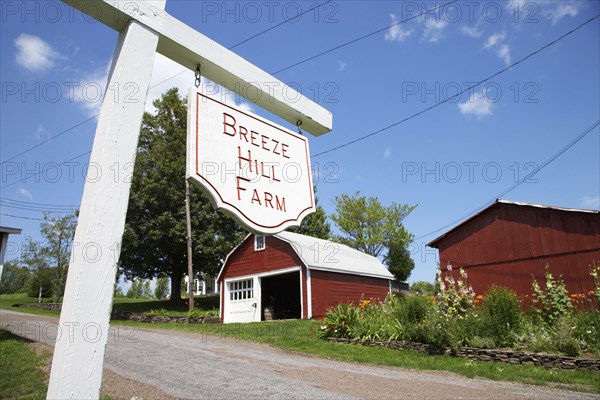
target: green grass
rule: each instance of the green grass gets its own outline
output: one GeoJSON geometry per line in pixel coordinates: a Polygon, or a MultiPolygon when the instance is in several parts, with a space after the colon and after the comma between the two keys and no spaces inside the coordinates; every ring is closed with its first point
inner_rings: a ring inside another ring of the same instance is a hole
{"type": "Polygon", "coordinates": [[[44,356],[39,356],[27,346],[27,341],[4,330],[0,330],[0,369],[2,377],[0,380],[0,399],[45,399],[47,387],[45,381],[44,374],[38,367],[43,361],[44,356]]]}
{"type": "MultiPolygon", "coordinates": [[[[184,302],[174,303],[164,300],[134,299],[125,297],[114,297],[113,309],[117,310],[141,313],[148,313],[154,310],[167,310],[165,315],[180,316],[188,316],[188,305],[184,302]]],[[[19,294],[8,294],[0,295],[0,309],[7,309],[39,315],[54,316],[59,316],[59,312],[44,310],[32,307],[27,307],[27,304],[37,303],[37,298],[28,297],[24,292],[19,294]],[[13,304],[24,304],[24,306],[18,307],[12,307],[13,304]]],[[[219,296],[197,296],[194,301],[196,309],[207,312],[219,307],[219,296]]]]}

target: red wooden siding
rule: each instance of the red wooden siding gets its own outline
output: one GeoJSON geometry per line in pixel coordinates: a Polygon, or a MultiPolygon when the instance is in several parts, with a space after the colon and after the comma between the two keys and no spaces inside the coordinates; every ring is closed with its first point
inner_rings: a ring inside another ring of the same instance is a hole
{"type": "MultiPolygon", "coordinates": [[[[261,251],[254,251],[254,236],[250,235],[230,256],[223,272],[221,279],[250,275],[282,269],[297,266],[303,266],[303,263],[288,243],[270,236],[265,237],[266,249],[261,251]]],[[[305,279],[305,270],[303,274],[305,279]]]]}
{"type": "Polygon", "coordinates": [[[440,265],[443,273],[447,273],[447,267],[449,263],[456,269],[463,267],[469,276],[468,281],[473,287],[477,294],[484,294],[490,286],[494,284],[513,288],[521,296],[529,295],[533,276],[539,281],[543,281],[544,268],[546,264],[550,264],[550,271],[556,276],[562,274],[569,293],[586,293],[593,289],[593,283],[589,273],[589,266],[593,261],[600,262],[600,214],[552,209],[523,205],[498,203],[434,242],[433,246],[440,250],[440,265]]]}
{"type": "MultiPolygon", "coordinates": [[[[300,266],[302,279],[302,318],[308,318],[307,303],[308,299],[306,277],[306,268],[301,260],[293,249],[288,243],[274,237],[268,236],[265,237],[265,250],[257,251],[254,250],[254,236],[250,235],[230,256],[221,277],[222,287],[222,293],[224,293],[224,280],[228,278],[251,275],[283,269],[287,268],[300,266]]],[[[222,301],[221,310],[225,307],[224,301],[222,301]]]]}
{"type": "Polygon", "coordinates": [[[312,312],[314,318],[324,316],[327,308],[332,307],[340,303],[345,303],[352,302],[357,303],[362,299],[368,299],[372,298],[383,299],[389,293],[389,280],[377,278],[345,274],[311,270],[312,312]]]}

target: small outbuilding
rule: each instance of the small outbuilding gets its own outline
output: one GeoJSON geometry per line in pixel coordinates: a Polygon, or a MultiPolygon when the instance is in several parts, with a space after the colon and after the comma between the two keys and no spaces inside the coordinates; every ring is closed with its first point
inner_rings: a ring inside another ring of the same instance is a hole
{"type": "Polygon", "coordinates": [[[21,229],[8,227],[0,226],[0,278],[1,278],[3,270],[4,261],[7,248],[9,235],[13,235],[20,234],[22,230],[21,229]]]}
{"type": "Polygon", "coordinates": [[[563,275],[566,287],[571,294],[586,294],[595,289],[590,274],[590,265],[595,262],[600,264],[600,212],[596,210],[575,209],[499,200],[495,202],[429,243],[428,246],[439,249],[440,268],[443,275],[450,273],[457,274],[458,268],[463,268],[468,274],[468,281],[477,294],[484,294],[490,286],[495,285],[511,288],[524,298],[531,293],[532,278],[544,283],[545,266],[549,265],[554,276],[563,275]],[[447,271],[450,264],[453,268],[452,272],[447,271]]]}
{"type": "Polygon", "coordinates": [[[220,311],[221,321],[225,323],[262,321],[266,319],[311,318],[324,316],[327,309],[340,303],[358,302],[362,299],[378,298],[383,299],[391,291],[391,283],[394,278],[383,264],[376,258],[344,245],[312,237],[289,232],[282,232],[273,236],[249,235],[228,255],[217,278],[220,288],[220,311]]]}

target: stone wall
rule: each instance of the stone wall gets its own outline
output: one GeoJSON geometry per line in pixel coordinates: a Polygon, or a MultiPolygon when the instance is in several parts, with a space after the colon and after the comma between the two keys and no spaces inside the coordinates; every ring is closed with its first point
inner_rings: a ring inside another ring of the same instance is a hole
{"type": "MultiPolygon", "coordinates": [[[[220,323],[219,317],[211,317],[189,318],[185,316],[174,316],[148,315],[143,313],[125,312],[127,311],[114,310],[112,314],[112,319],[119,320],[129,320],[138,322],[151,323],[194,323],[198,324],[205,323],[220,323]]],[[[62,305],[61,303],[33,303],[29,304],[15,304],[11,307],[22,307],[35,308],[60,312],[62,305]]]]}
{"type": "Polygon", "coordinates": [[[587,359],[556,355],[549,355],[545,353],[535,353],[524,351],[492,349],[483,349],[467,347],[462,347],[456,350],[446,348],[442,348],[420,343],[396,341],[355,341],[350,339],[340,338],[329,338],[328,340],[332,342],[371,346],[388,347],[394,349],[401,349],[412,350],[424,353],[433,354],[443,354],[471,359],[471,360],[501,362],[512,364],[529,365],[541,366],[547,368],[574,369],[590,369],[600,372],[600,359],[587,359]]]}
{"type": "Polygon", "coordinates": [[[191,323],[197,324],[208,323],[220,323],[219,317],[209,317],[189,318],[185,316],[175,316],[153,315],[149,315],[142,313],[137,313],[118,310],[112,312],[112,319],[119,320],[128,320],[146,323],[180,323],[184,324],[191,323]]]}
{"type": "Polygon", "coordinates": [[[28,304],[13,304],[12,307],[22,307],[35,308],[52,311],[60,312],[62,307],[62,303],[30,303],[28,304]]]}

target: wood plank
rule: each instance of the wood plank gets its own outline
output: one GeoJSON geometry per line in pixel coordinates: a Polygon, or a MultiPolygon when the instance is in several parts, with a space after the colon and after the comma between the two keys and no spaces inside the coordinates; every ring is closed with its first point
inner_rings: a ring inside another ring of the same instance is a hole
{"type": "Polygon", "coordinates": [[[124,179],[115,180],[109,170],[115,166],[123,168],[134,163],[146,97],[150,81],[158,35],[136,21],[132,21],[120,34],[109,78],[108,87],[123,87],[124,82],[135,82],[139,85],[138,100],[134,102],[106,97],[103,103],[98,121],[90,163],[99,167],[98,179],[86,179],[73,245],[73,249],[59,324],[62,334],[57,336],[48,391],[48,399],[99,399],[105,348],[107,341],[117,264],[125,221],[131,182],[124,179]]]}
{"type": "Polygon", "coordinates": [[[170,15],[150,2],[144,1],[133,2],[129,1],[95,0],[84,1],[76,0],[62,0],[68,4],[118,31],[122,30],[127,21],[134,19],[159,34],[158,52],[187,68],[194,70],[201,63],[202,75],[295,125],[298,121],[302,121],[302,129],[316,136],[332,131],[332,114],[323,107],[302,95],[276,78],[170,15]]]}

